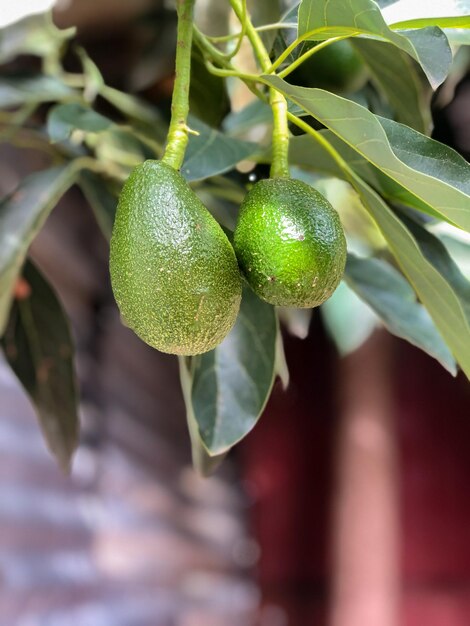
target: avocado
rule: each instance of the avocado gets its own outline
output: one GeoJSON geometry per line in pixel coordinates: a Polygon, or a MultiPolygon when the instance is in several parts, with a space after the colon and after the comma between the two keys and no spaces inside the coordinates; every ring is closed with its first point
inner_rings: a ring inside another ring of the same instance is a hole
{"type": "Polygon", "coordinates": [[[144,341],[159,351],[181,355],[195,355],[211,350],[221,342],[235,322],[241,301],[241,278],[234,251],[225,233],[201,202],[178,171],[162,161],[147,160],[132,171],[121,192],[111,240],[110,259],[110,272],[113,291],[124,321],[144,341]]]}
{"type": "MultiPolygon", "coordinates": [[[[367,80],[367,70],[360,56],[355,50],[349,41],[340,40],[323,48],[308,58],[297,68],[293,71],[287,79],[290,83],[307,87],[315,87],[341,93],[348,92],[353,92],[361,88],[367,80]]],[[[302,53],[317,45],[317,42],[304,42],[302,53]]]]}
{"type": "Polygon", "coordinates": [[[271,304],[290,307],[309,308],[318,306],[332,295],[343,275],[347,253],[345,235],[338,215],[329,202],[317,191],[302,181],[288,178],[274,178],[258,181],[247,194],[241,206],[234,235],[234,246],[242,271],[253,290],[260,297],[271,304]]]}

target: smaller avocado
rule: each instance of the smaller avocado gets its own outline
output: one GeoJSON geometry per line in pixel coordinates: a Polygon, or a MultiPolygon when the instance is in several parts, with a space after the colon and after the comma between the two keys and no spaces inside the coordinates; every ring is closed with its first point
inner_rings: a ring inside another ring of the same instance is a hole
{"type": "MultiPolygon", "coordinates": [[[[367,72],[361,58],[349,41],[343,40],[334,43],[320,50],[304,61],[287,79],[290,83],[311,88],[315,87],[337,92],[353,92],[361,88],[367,80],[367,72]]],[[[303,52],[307,51],[317,44],[316,42],[305,42],[303,52]]]]}
{"type": "Polygon", "coordinates": [[[241,206],[234,235],[234,246],[240,266],[249,284],[259,297],[274,305],[302,308],[317,307],[330,297],[338,285],[344,272],[347,252],[344,232],[338,215],[329,202],[317,191],[302,181],[288,178],[275,178],[258,181],[247,194],[241,206]]]}

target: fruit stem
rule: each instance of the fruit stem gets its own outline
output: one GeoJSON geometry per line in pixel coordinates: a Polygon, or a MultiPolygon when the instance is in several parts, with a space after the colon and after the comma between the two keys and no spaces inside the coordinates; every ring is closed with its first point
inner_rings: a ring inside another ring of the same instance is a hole
{"type": "Polygon", "coordinates": [[[284,96],[273,88],[270,88],[270,103],[273,115],[272,155],[270,174],[271,178],[282,177],[289,177],[288,153],[289,147],[289,140],[287,114],[287,102],[284,96]]]}
{"type": "Polygon", "coordinates": [[[167,137],[167,142],[162,161],[168,164],[177,170],[181,169],[188,140],[187,118],[189,111],[189,94],[191,63],[191,51],[193,28],[193,11],[195,0],[176,0],[177,14],[178,18],[175,67],[175,77],[171,108],[171,119],[167,137]]]}
{"type": "MultiPolygon", "coordinates": [[[[273,115],[272,158],[271,169],[270,173],[271,177],[289,177],[288,154],[289,140],[287,116],[287,102],[284,96],[272,87],[269,87],[269,100],[273,115]]],[[[230,0],[232,8],[246,31],[246,34],[258,59],[261,68],[263,72],[268,73],[271,66],[271,61],[269,55],[259,34],[252,23],[248,14],[244,8],[242,0],[230,0]]]]}

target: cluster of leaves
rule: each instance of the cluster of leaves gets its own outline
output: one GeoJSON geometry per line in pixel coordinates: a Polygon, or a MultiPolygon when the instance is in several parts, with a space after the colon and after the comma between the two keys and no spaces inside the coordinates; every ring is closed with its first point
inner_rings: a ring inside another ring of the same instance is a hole
{"type": "MultiPolygon", "coordinates": [[[[349,256],[343,284],[320,311],[341,353],[356,349],[378,323],[427,352],[454,375],[459,365],[470,378],[470,284],[449,249],[459,250],[461,229],[470,230],[470,167],[455,151],[429,138],[431,93],[440,86],[452,70],[452,48],[470,43],[470,12],[466,2],[445,0],[436,14],[427,13],[426,3],[382,2],[382,9],[372,0],[302,0],[281,17],[268,0],[256,4],[258,13],[265,4],[273,24],[263,24],[263,35],[278,69],[259,78],[260,87],[273,86],[288,99],[291,116],[307,120],[314,117],[315,132],[291,137],[289,158],[294,176],[306,180],[327,196],[340,213],[348,239],[349,256]],[[367,72],[368,80],[354,92],[338,94],[313,86],[298,86],[278,76],[303,53],[305,41],[322,42],[349,37],[367,72]]],[[[27,257],[29,245],[62,194],[75,183],[82,189],[106,238],[110,236],[118,193],[131,168],[144,159],[161,157],[167,123],[158,108],[106,85],[99,70],[82,49],[74,49],[83,67],[80,74],[65,73],[60,60],[74,33],[58,31],[46,15],[21,21],[0,32],[0,64],[23,54],[35,54],[43,58],[43,72],[24,76],[5,71],[0,77],[0,108],[3,140],[43,150],[51,155],[51,167],[25,178],[14,192],[0,202],[0,327],[5,355],[36,406],[48,444],[65,468],[77,442],[76,398],[70,332],[57,296],[27,257]],[[116,116],[103,115],[100,103],[105,100],[116,116]],[[47,119],[32,114],[47,103],[47,119]],[[20,292],[21,281],[26,281],[26,292],[20,292]]],[[[311,312],[274,309],[245,288],[240,314],[234,329],[220,346],[205,355],[179,361],[195,465],[203,472],[210,472],[230,449],[253,428],[267,403],[276,375],[288,384],[278,318],[297,336],[306,336],[311,312]]],[[[211,74],[205,50],[194,49],[190,98],[192,131],[182,173],[219,220],[230,229],[246,187],[235,169],[240,162],[269,163],[270,110],[263,100],[254,100],[241,110],[232,111],[225,78],[211,74]],[[260,146],[250,138],[259,137],[261,128],[265,137],[260,146]]],[[[227,51],[236,39],[228,39],[227,51]]]]}

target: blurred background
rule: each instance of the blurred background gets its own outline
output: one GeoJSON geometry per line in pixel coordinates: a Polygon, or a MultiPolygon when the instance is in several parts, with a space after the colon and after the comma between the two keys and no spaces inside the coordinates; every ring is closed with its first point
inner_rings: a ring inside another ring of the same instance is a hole
{"type": "MultiPolygon", "coordinates": [[[[439,364],[413,347],[379,330],[347,357],[340,358],[316,310],[304,340],[285,332],[286,355],[292,381],[285,392],[279,381],[260,422],[211,478],[199,478],[192,469],[176,358],[151,350],[121,324],[110,289],[107,266],[108,247],[80,191],[74,188],[64,197],[33,244],[31,254],[57,290],[73,324],[81,392],[82,441],[69,478],[62,475],[47,452],[29,402],[7,365],[0,359],[0,626],[353,626],[467,626],[470,621],[470,396],[465,377],[452,378],[439,364]]],[[[54,21],[61,27],[77,26],[77,37],[101,70],[108,84],[138,94],[167,110],[172,88],[175,17],[170,5],[152,0],[67,0],[57,5],[54,21]]],[[[458,81],[441,89],[441,106],[435,109],[435,136],[468,157],[470,153],[470,76],[461,71],[458,81]]],[[[0,146],[0,196],[10,192],[27,173],[43,168],[45,160],[35,150],[18,149],[5,140],[0,146]]],[[[205,13],[215,19],[221,3],[205,0],[205,13]]],[[[25,56],[20,62],[26,67],[35,62],[25,56]]]]}

